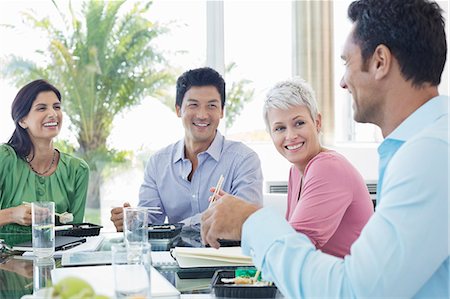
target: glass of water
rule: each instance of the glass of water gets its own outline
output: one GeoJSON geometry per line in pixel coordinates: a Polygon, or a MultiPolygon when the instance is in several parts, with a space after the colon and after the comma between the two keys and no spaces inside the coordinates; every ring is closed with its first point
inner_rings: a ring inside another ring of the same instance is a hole
{"type": "Polygon", "coordinates": [[[148,209],[144,207],[128,207],[124,209],[124,236],[125,244],[128,246],[140,245],[144,243],[148,243],[148,209]]]}
{"type": "Polygon", "coordinates": [[[55,269],[55,261],[53,257],[46,258],[35,258],[33,262],[33,294],[38,298],[47,298],[43,296],[48,293],[48,297],[51,297],[51,291],[50,287],[52,286],[51,273],[52,270],[55,269]]]}
{"type": "Polygon", "coordinates": [[[114,285],[116,298],[120,299],[127,298],[151,298],[151,243],[144,243],[130,247],[123,243],[121,244],[113,244],[111,248],[112,256],[112,262],[114,274],[114,285]]]}
{"type": "Polygon", "coordinates": [[[32,202],[32,242],[34,255],[39,258],[51,257],[54,253],[55,243],[55,225],[54,202],[32,202]]]}

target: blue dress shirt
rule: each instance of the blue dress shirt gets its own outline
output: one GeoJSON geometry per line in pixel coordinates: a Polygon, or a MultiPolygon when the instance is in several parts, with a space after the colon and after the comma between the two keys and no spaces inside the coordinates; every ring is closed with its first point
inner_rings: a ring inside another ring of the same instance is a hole
{"type": "Polygon", "coordinates": [[[342,259],[325,254],[316,249],[306,236],[293,230],[285,220],[267,209],[262,209],[250,216],[244,224],[242,235],[242,245],[244,253],[252,256],[256,266],[261,269],[264,278],[275,282],[283,294],[289,298],[360,298],[364,297],[383,298],[449,298],[449,201],[448,190],[449,176],[448,105],[449,97],[440,96],[430,100],[419,108],[398,126],[379,147],[381,166],[379,181],[382,185],[377,209],[351,248],[351,253],[342,259]]]}
{"type": "Polygon", "coordinates": [[[139,201],[139,206],[152,207],[161,207],[163,215],[150,214],[149,219],[151,223],[159,224],[164,223],[166,215],[169,223],[183,222],[190,226],[200,223],[201,213],[208,208],[209,204],[208,198],[212,195],[210,188],[217,185],[220,176],[224,175],[224,181],[222,185],[222,190],[254,203],[262,204],[262,172],[259,158],[255,152],[241,142],[228,141],[217,131],[215,138],[207,150],[198,154],[198,166],[189,182],[188,177],[192,169],[192,162],[185,157],[184,139],[172,144],[152,155],[147,164],[144,176],[144,181],[140,188],[139,201]]]}

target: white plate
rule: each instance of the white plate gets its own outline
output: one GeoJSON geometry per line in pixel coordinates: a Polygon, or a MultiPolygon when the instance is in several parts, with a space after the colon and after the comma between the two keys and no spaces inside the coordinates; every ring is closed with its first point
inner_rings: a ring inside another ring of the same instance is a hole
{"type": "Polygon", "coordinates": [[[50,287],[48,288],[44,288],[40,290],[34,294],[30,295],[25,295],[20,298],[23,299],[50,299],[53,289],[54,288],[50,287]]]}

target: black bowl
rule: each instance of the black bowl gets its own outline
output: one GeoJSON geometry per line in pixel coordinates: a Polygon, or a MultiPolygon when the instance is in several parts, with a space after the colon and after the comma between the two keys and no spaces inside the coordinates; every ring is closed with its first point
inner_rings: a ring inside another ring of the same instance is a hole
{"type": "Polygon", "coordinates": [[[235,278],[235,270],[217,270],[214,275],[212,279],[212,288],[216,297],[221,298],[275,298],[277,293],[277,289],[276,285],[266,286],[238,285],[226,284],[221,281],[222,278],[235,278]]]}
{"type": "Polygon", "coordinates": [[[172,224],[154,225],[152,224],[148,226],[148,233],[149,239],[172,239],[178,236],[180,233],[182,229],[183,225],[183,223],[174,223],[176,224],[172,224]]]}
{"type": "Polygon", "coordinates": [[[70,224],[60,226],[65,228],[60,230],[59,231],[58,226],[55,226],[55,235],[60,236],[75,236],[80,237],[95,236],[99,235],[100,231],[100,230],[103,226],[90,223],[80,223],[78,224],[70,224]]]}

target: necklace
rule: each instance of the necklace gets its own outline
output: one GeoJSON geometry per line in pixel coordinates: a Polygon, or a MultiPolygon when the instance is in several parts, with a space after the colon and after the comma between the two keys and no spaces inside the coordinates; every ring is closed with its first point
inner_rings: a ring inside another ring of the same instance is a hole
{"type": "Polygon", "coordinates": [[[26,160],[32,171],[39,175],[43,176],[44,175],[49,172],[52,167],[53,167],[56,157],[56,150],[53,150],[53,154],[51,162],[49,166],[45,171],[41,172],[36,171],[31,164],[31,161],[27,155],[26,160]]]}

